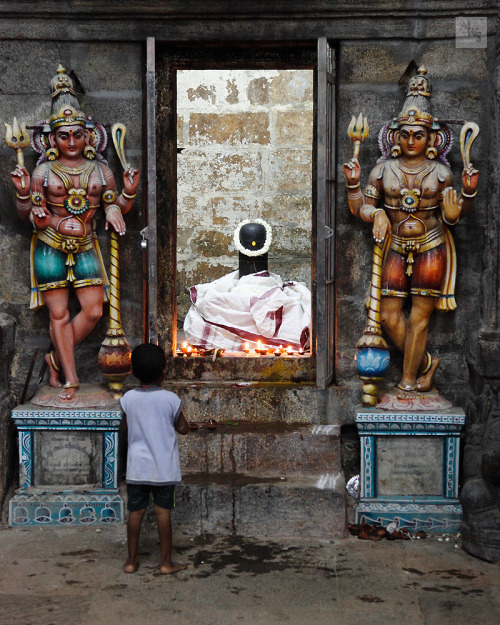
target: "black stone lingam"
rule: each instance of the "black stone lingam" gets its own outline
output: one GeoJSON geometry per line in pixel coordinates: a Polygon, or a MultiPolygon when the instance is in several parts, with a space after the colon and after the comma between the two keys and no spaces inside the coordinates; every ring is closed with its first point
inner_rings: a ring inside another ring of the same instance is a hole
{"type": "MultiPolygon", "coordinates": [[[[242,226],[239,233],[239,240],[242,247],[252,252],[258,252],[258,250],[263,249],[266,243],[266,229],[264,225],[252,222],[242,226]]],[[[239,277],[263,271],[268,271],[268,252],[261,255],[247,255],[239,250],[239,277]]]]}

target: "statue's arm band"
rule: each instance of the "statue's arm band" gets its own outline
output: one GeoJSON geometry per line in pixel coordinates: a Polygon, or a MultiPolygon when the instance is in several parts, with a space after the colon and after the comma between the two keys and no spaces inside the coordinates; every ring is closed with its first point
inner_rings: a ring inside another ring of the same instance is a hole
{"type": "Polygon", "coordinates": [[[364,195],[367,197],[378,200],[381,199],[382,195],[374,185],[369,185],[365,188],[364,195]]]}
{"type": "Polygon", "coordinates": [[[117,192],[111,189],[107,189],[109,190],[104,191],[102,195],[102,201],[107,204],[111,204],[115,202],[117,197],[117,192]]]}

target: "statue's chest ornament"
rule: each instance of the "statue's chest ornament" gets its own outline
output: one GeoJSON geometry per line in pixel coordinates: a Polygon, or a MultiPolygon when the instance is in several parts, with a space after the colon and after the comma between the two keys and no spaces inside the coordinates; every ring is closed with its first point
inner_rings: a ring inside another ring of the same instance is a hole
{"type": "Polygon", "coordinates": [[[436,168],[434,163],[429,164],[425,163],[421,166],[416,168],[407,168],[399,164],[391,168],[398,179],[400,183],[399,209],[408,214],[416,213],[419,210],[422,193],[422,186],[423,180],[436,168]],[[416,175],[412,185],[409,184],[407,175],[416,175]]]}
{"type": "Polygon", "coordinates": [[[51,170],[61,179],[68,194],[64,202],[64,206],[68,213],[77,216],[81,215],[87,211],[89,207],[89,202],[87,196],[87,189],[90,176],[95,167],[95,163],[91,162],[86,162],[78,168],[70,168],[63,165],[58,161],[54,161],[50,165],[51,170]],[[77,174],[80,178],[79,187],[75,187],[71,176],[76,176],[77,174]]]}
{"type": "Polygon", "coordinates": [[[417,211],[419,207],[421,194],[421,189],[409,189],[405,187],[400,190],[399,206],[401,210],[407,213],[413,213],[417,211]]]}

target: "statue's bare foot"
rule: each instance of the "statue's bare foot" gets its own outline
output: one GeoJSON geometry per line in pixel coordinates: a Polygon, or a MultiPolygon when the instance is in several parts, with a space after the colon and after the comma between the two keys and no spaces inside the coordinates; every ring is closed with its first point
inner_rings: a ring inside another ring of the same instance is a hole
{"type": "Polygon", "coordinates": [[[67,401],[70,401],[74,398],[76,391],[80,388],[78,383],[73,384],[67,381],[63,386],[63,390],[59,394],[60,398],[67,401]]]}
{"type": "Polygon", "coordinates": [[[57,361],[57,356],[54,350],[45,355],[45,362],[47,363],[49,370],[49,386],[56,388],[60,388],[63,386],[59,379],[60,366],[57,361]]]}
{"type": "Polygon", "coordinates": [[[440,360],[437,356],[433,356],[431,360],[431,365],[428,371],[424,374],[420,375],[417,379],[416,389],[422,392],[426,392],[432,389],[434,380],[435,374],[440,362],[440,360]]]}
{"type": "Polygon", "coordinates": [[[160,569],[160,573],[163,574],[170,574],[175,573],[182,570],[184,570],[188,567],[185,565],[176,563],[172,561],[171,561],[161,565],[160,569]]]}
{"type": "Polygon", "coordinates": [[[400,383],[397,386],[397,399],[417,399],[418,395],[414,385],[400,383]]]}

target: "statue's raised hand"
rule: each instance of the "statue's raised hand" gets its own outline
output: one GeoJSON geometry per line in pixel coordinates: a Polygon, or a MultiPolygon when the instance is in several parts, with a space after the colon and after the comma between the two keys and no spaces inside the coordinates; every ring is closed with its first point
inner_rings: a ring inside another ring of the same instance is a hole
{"type": "Polygon", "coordinates": [[[17,165],[14,171],[12,171],[10,175],[17,192],[21,196],[27,196],[30,192],[30,187],[31,183],[30,179],[30,175],[27,169],[23,166],[17,165]]]}
{"type": "Polygon", "coordinates": [[[130,165],[124,172],[123,182],[124,192],[128,195],[135,195],[139,182],[140,178],[140,174],[139,170],[135,169],[130,165]]]}
{"type": "Polygon", "coordinates": [[[462,171],[462,180],[463,190],[466,194],[471,195],[475,192],[477,187],[478,181],[479,172],[474,168],[472,164],[470,164],[462,171]]]}
{"type": "Polygon", "coordinates": [[[445,220],[450,226],[456,223],[460,217],[461,213],[461,207],[458,198],[457,192],[451,186],[445,188],[442,193],[443,198],[442,203],[443,212],[445,220]]]}
{"type": "Polygon", "coordinates": [[[349,162],[344,164],[344,171],[348,186],[349,185],[354,185],[358,183],[360,179],[361,169],[357,158],[352,158],[349,162]]]}

